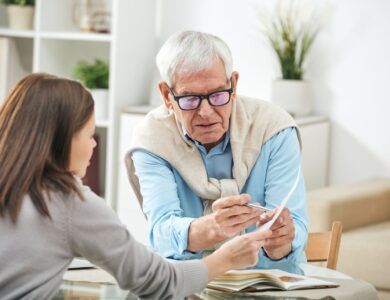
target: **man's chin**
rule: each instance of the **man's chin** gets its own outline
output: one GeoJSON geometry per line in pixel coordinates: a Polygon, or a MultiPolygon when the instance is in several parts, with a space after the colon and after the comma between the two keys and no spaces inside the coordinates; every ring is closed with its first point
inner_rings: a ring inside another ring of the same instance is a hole
{"type": "Polygon", "coordinates": [[[220,136],[219,134],[219,136],[215,136],[203,137],[197,140],[200,143],[204,146],[212,145],[212,146],[216,145],[222,141],[224,137],[224,135],[220,136]]]}

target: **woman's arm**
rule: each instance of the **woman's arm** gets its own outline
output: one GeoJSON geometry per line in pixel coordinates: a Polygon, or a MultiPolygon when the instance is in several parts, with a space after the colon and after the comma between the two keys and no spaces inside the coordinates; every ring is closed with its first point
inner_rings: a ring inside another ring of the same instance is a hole
{"type": "Polygon", "coordinates": [[[87,201],[75,199],[69,199],[70,210],[68,218],[68,240],[74,256],[83,256],[101,268],[106,270],[116,278],[121,288],[129,289],[141,297],[157,299],[164,299],[189,295],[204,289],[209,280],[232,268],[240,268],[252,265],[257,262],[257,255],[259,248],[264,243],[260,241],[266,234],[256,232],[238,237],[228,242],[211,255],[201,260],[182,261],[171,263],[153,252],[143,244],[138,243],[121,223],[115,213],[106,205],[104,201],[86,187],[82,187],[82,191],[87,201]]]}

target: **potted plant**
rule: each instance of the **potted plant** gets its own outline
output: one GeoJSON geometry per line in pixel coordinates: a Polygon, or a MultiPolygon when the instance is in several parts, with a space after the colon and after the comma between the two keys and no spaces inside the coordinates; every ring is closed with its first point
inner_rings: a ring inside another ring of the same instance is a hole
{"type": "Polygon", "coordinates": [[[308,6],[308,2],[296,1],[279,1],[276,7],[275,13],[270,23],[266,28],[265,33],[276,57],[280,66],[281,78],[277,79],[272,82],[272,101],[283,107],[294,116],[300,116],[309,115],[312,111],[312,99],[309,82],[304,79],[305,71],[305,65],[309,51],[319,30],[318,21],[314,14],[312,7],[308,6]]]}
{"type": "Polygon", "coordinates": [[[0,0],[0,2],[4,3],[7,7],[7,12],[9,24],[9,28],[13,29],[24,30],[28,30],[33,28],[34,10],[35,0],[0,0]]]}
{"type": "Polygon", "coordinates": [[[108,90],[109,84],[109,65],[105,62],[99,59],[95,59],[94,63],[90,63],[83,61],[78,62],[73,71],[73,77],[81,81],[85,87],[89,89],[94,99],[95,105],[95,113],[96,119],[107,119],[108,90]]]}

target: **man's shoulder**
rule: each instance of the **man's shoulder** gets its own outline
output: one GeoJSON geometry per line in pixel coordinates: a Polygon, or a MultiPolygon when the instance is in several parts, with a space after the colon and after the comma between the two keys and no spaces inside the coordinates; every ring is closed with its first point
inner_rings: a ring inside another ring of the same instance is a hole
{"type": "Polygon", "coordinates": [[[274,136],[285,129],[291,127],[296,128],[297,126],[295,121],[289,113],[288,113],[282,108],[270,102],[251,97],[243,96],[237,96],[236,107],[237,113],[240,114],[240,119],[246,119],[251,128],[250,130],[254,136],[258,137],[259,136],[263,137],[263,144],[265,143],[274,136]]]}
{"type": "Polygon", "coordinates": [[[157,121],[157,122],[167,120],[165,119],[170,118],[172,117],[172,113],[167,109],[165,105],[161,105],[153,109],[147,113],[144,119],[145,122],[152,120],[157,121]]]}
{"type": "Polygon", "coordinates": [[[161,105],[148,112],[144,118],[137,124],[135,128],[136,134],[140,134],[142,135],[146,134],[153,135],[159,135],[161,130],[169,129],[171,130],[175,128],[176,125],[175,120],[173,113],[168,110],[164,105],[161,105]]]}
{"type": "Polygon", "coordinates": [[[262,122],[274,124],[277,123],[289,123],[295,126],[295,122],[289,113],[279,106],[271,102],[248,96],[238,95],[237,98],[237,105],[240,105],[245,112],[248,117],[253,120],[260,120],[261,118],[262,122]]]}

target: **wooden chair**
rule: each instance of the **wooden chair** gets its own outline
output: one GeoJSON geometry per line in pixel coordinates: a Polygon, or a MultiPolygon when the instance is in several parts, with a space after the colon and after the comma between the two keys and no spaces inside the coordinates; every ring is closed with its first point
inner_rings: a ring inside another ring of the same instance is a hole
{"type": "Polygon", "coordinates": [[[330,269],[336,269],[342,231],[342,223],[338,221],[332,222],[332,230],[327,232],[309,232],[306,250],[306,254],[308,262],[327,262],[326,267],[330,269]]]}

